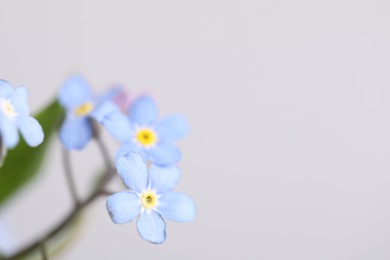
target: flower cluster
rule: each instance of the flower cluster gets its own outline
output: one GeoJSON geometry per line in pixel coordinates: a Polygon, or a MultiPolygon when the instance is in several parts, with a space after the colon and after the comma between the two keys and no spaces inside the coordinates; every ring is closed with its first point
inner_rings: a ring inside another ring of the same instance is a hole
{"type": "Polygon", "coordinates": [[[122,224],[129,222],[138,217],[137,228],[140,235],[143,239],[153,243],[163,243],[166,238],[166,225],[165,220],[180,222],[187,222],[193,220],[196,211],[194,202],[184,194],[171,191],[179,180],[180,172],[176,165],[181,158],[180,150],[172,143],[188,133],[188,124],[182,116],[174,115],[161,120],[157,119],[157,107],[154,101],[148,96],[141,96],[130,104],[126,116],[114,101],[118,91],[114,89],[100,96],[93,96],[89,86],[84,79],[78,76],[73,76],[66,80],[59,93],[59,101],[66,110],[66,116],[60,130],[60,139],[65,148],[69,150],[81,150],[95,134],[95,122],[101,125],[122,144],[115,155],[117,172],[128,189],[122,192],[114,193],[107,198],[106,206],[113,223],[122,224]]]}
{"type": "Polygon", "coordinates": [[[79,76],[72,76],[65,81],[58,93],[58,98],[40,112],[36,117],[43,122],[43,128],[35,118],[31,117],[27,99],[28,93],[25,87],[14,88],[9,82],[0,79],[0,180],[5,188],[0,195],[0,203],[21,186],[26,178],[32,177],[38,170],[49,142],[39,148],[38,153],[33,149],[28,149],[23,145],[16,146],[19,141],[19,132],[29,146],[36,147],[44,141],[44,130],[48,138],[58,129],[60,140],[64,148],[63,153],[64,172],[74,204],[73,208],[60,223],[37,240],[16,252],[6,255],[0,250],[0,259],[21,259],[29,254],[39,251],[44,259],[48,259],[50,252],[47,246],[49,241],[59,234],[76,219],[80,212],[99,197],[107,194],[106,186],[115,174],[111,160],[115,159],[116,171],[127,189],[111,194],[106,199],[106,207],[110,218],[116,224],[124,224],[135,220],[139,235],[145,240],[155,244],[162,244],[166,239],[166,221],[185,222],[193,221],[196,214],[196,205],[186,194],[172,191],[180,179],[181,172],[176,165],[181,160],[181,154],[174,142],[188,133],[189,129],[186,119],[179,115],[172,115],[162,119],[158,119],[158,110],[155,102],[148,96],[141,96],[131,101],[123,90],[116,87],[100,95],[94,95],[85,79],[79,76]],[[79,198],[73,176],[69,153],[73,150],[82,150],[92,138],[96,141],[106,164],[106,170],[86,198],[79,198]],[[111,157],[106,148],[100,134],[100,125],[121,144],[115,154],[111,157]],[[8,148],[16,148],[7,157],[7,161],[2,164],[5,157],[2,152],[8,148]],[[55,122],[62,119],[59,130],[55,122]]]}

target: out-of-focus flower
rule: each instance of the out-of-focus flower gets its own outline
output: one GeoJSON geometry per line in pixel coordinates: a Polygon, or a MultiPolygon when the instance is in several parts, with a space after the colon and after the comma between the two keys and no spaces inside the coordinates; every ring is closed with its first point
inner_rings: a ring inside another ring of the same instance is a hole
{"type": "Polygon", "coordinates": [[[194,219],[196,212],[196,208],[194,202],[187,196],[181,193],[171,192],[178,181],[180,173],[176,167],[159,167],[152,164],[148,170],[145,163],[138,153],[129,153],[124,156],[118,157],[116,164],[119,175],[126,186],[131,190],[115,193],[107,198],[106,206],[111,218],[114,223],[119,224],[127,223],[138,217],[137,224],[137,228],[139,233],[142,238],[150,242],[159,244],[165,241],[166,237],[166,225],[165,220],[169,220],[179,222],[188,222],[194,219]]]}
{"type": "Polygon", "coordinates": [[[0,218],[0,253],[5,255],[2,256],[8,256],[13,254],[15,250],[15,241],[17,240],[13,231],[11,227],[11,222],[8,216],[2,215],[0,218]]]}
{"type": "Polygon", "coordinates": [[[125,113],[127,113],[128,110],[131,103],[131,100],[129,95],[127,91],[121,86],[116,86],[113,88],[118,89],[118,90],[116,94],[113,98],[113,102],[125,113]]]}
{"type": "Polygon", "coordinates": [[[60,131],[60,138],[64,146],[68,149],[75,149],[79,150],[83,148],[91,138],[93,135],[93,127],[91,121],[92,118],[101,124],[115,137],[121,141],[125,141],[127,138],[127,133],[132,130],[127,118],[111,100],[117,90],[114,89],[109,91],[103,95],[98,97],[93,96],[89,86],[85,80],[79,76],[73,76],[68,79],[65,82],[59,93],[59,101],[66,109],[66,117],[60,131]]]}
{"type": "Polygon", "coordinates": [[[27,100],[28,93],[26,87],[19,87],[14,89],[10,83],[4,80],[0,80],[0,133],[3,143],[9,148],[15,147],[19,140],[18,128],[19,129],[24,139],[29,146],[37,146],[43,142],[44,134],[41,126],[38,121],[29,115],[30,112],[27,100]]]}
{"type": "Polygon", "coordinates": [[[178,148],[172,142],[184,136],[188,132],[189,128],[186,119],[179,115],[173,115],[161,120],[157,121],[157,108],[155,103],[149,96],[141,96],[132,103],[129,110],[129,115],[132,128],[128,135],[128,139],[119,149],[117,153],[117,157],[127,154],[129,152],[135,152],[140,154],[145,161],[150,161],[157,165],[164,166],[177,163],[181,158],[181,154],[178,148]]]}

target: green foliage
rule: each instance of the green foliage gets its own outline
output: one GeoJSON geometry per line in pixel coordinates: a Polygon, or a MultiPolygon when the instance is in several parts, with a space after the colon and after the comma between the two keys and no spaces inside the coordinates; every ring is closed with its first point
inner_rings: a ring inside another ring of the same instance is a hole
{"type": "Polygon", "coordinates": [[[0,169],[0,206],[19,189],[30,180],[37,175],[46,153],[53,136],[57,130],[63,117],[63,110],[57,101],[54,100],[40,112],[35,115],[34,116],[42,126],[45,136],[43,143],[37,147],[29,147],[22,138],[16,148],[8,151],[3,164],[0,169]]]}

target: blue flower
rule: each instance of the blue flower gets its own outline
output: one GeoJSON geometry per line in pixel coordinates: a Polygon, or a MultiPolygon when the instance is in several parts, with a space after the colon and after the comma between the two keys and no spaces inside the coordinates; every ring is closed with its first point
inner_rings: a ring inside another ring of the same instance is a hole
{"type": "Polygon", "coordinates": [[[60,131],[60,140],[67,149],[75,149],[80,150],[86,145],[93,135],[93,127],[91,121],[92,118],[101,124],[116,138],[123,141],[127,139],[127,134],[131,129],[128,119],[110,99],[114,96],[115,90],[110,91],[104,95],[99,97],[94,97],[86,81],[81,76],[73,76],[68,79],[65,82],[59,93],[59,101],[66,109],[66,117],[60,131]]]}
{"type": "Polygon", "coordinates": [[[127,223],[138,217],[137,224],[138,232],[142,238],[150,242],[159,244],[165,241],[166,237],[166,225],[165,220],[169,220],[179,222],[188,222],[194,219],[196,212],[195,204],[189,197],[181,193],[171,192],[178,181],[180,173],[176,167],[161,167],[151,164],[148,171],[145,163],[138,153],[129,153],[128,154],[117,158],[116,164],[119,175],[126,186],[131,190],[115,193],[107,198],[106,206],[111,218],[114,223],[119,224],[127,223]]]}
{"type": "Polygon", "coordinates": [[[181,154],[179,150],[172,142],[182,137],[188,132],[189,128],[187,122],[182,116],[176,115],[169,116],[162,120],[157,121],[157,108],[155,103],[149,96],[142,96],[133,102],[129,110],[129,115],[132,128],[131,132],[129,132],[129,138],[119,149],[117,153],[117,157],[124,155],[129,152],[135,152],[140,154],[145,161],[150,161],[161,166],[171,165],[177,163],[181,158],[181,154]]]}
{"type": "Polygon", "coordinates": [[[28,93],[26,87],[19,87],[14,89],[10,83],[4,80],[0,80],[0,132],[3,143],[9,148],[15,147],[19,140],[18,128],[19,129],[26,142],[30,146],[37,146],[43,142],[44,134],[41,126],[38,121],[29,115],[30,112],[27,100],[28,93]]]}

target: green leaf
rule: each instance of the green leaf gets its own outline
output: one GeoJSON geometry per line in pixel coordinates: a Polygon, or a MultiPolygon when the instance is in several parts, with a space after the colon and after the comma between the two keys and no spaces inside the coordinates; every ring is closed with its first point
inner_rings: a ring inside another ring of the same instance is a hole
{"type": "Polygon", "coordinates": [[[30,147],[21,139],[16,148],[9,150],[5,158],[4,163],[0,169],[0,206],[11,196],[38,173],[53,136],[59,126],[64,114],[62,107],[59,104],[57,100],[54,100],[40,112],[35,115],[34,116],[42,126],[45,136],[43,143],[37,147],[30,147]]]}

